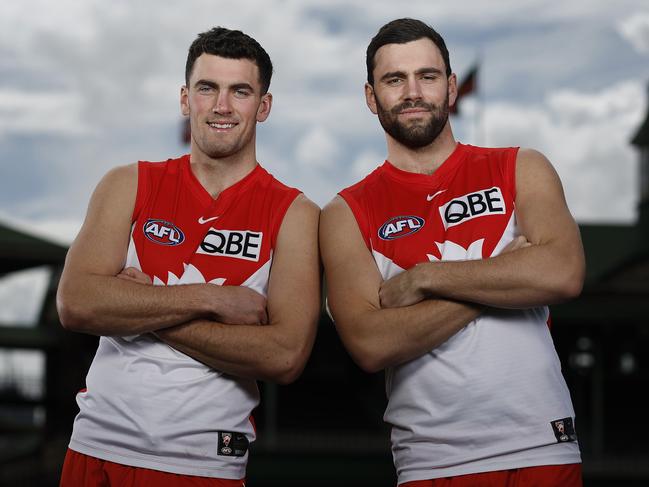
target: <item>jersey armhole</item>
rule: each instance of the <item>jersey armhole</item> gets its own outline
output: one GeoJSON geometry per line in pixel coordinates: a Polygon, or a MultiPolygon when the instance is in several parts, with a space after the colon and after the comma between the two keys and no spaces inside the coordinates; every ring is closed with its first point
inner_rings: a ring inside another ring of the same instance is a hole
{"type": "Polygon", "coordinates": [[[146,199],[148,194],[149,184],[148,178],[147,163],[140,161],[138,162],[137,181],[137,190],[135,203],[133,213],[131,218],[133,223],[136,221],[145,205],[146,199]]]}
{"type": "Polygon", "coordinates": [[[511,150],[507,151],[505,159],[505,176],[509,189],[511,193],[512,200],[515,204],[517,194],[516,181],[516,174],[517,158],[519,150],[519,147],[513,147],[511,150]]]}
{"type": "Polygon", "coordinates": [[[271,249],[275,249],[278,234],[282,223],[289,207],[302,192],[292,187],[276,208],[277,210],[274,214],[271,229],[272,232],[271,237],[271,249]]]}
{"type": "Polygon", "coordinates": [[[344,200],[350,208],[354,216],[364,241],[369,251],[373,251],[372,250],[369,234],[369,224],[365,213],[355,198],[343,191],[343,192],[338,193],[344,200]]]}

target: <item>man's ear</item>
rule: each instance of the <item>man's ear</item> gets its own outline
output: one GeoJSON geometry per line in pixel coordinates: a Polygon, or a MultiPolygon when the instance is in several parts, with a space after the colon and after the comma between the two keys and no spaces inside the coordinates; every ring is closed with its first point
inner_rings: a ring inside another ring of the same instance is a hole
{"type": "Polygon", "coordinates": [[[456,102],[458,93],[457,88],[457,78],[455,73],[452,73],[448,79],[448,92],[449,106],[454,106],[455,102],[456,102]]]}
{"type": "Polygon", "coordinates": [[[373,114],[378,114],[376,100],[373,86],[366,82],[365,89],[366,104],[373,114]]]}
{"type": "Polygon", "coordinates": [[[180,100],[181,112],[183,116],[189,116],[190,111],[189,108],[189,104],[188,89],[185,85],[181,87],[180,96],[180,100]]]}
{"type": "Polygon", "coordinates": [[[268,92],[261,96],[260,104],[257,111],[257,116],[256,118],[257,122],[264,122],[268,117],[270,113],[272,106],[272,94],[268,92]]]}

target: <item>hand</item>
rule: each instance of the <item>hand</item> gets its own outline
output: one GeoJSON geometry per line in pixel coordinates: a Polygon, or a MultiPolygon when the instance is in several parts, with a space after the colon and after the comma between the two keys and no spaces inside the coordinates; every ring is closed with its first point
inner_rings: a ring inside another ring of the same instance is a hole
{"type": "MultiPolygon", "coordinates": [[[[220,286],[213,284],[206,284],[205,290],[209,292],[207,299],[216,305],[213,314],[216,321],[227,324],[265,325],[269,322],[266,309],[266,299],[258,293],[244,286],[220,286]]],[[[129,267],[122,270],[116,277],[145,285],[152,285],[152,281],[148,275],[133,267],[129,267]]]]}
{"type": "MultiPolygon", "coordinates": [[[[379,290],[380,303],[382,308],[390,308],[407,306],[415,304],[423,300],[427,297],[417,282],[418,273],[425,270],[418,265],[393,277],[383,282],[379,290]]],[[[529,247],[533,245],[525,236],[519,235],[512,240],[500,253],[503,254],[529,247]]]]}
{"type": "Polygon", "coordinates": [[[145,273],[133,267],[127,267],[120,272],[116,277],[138,283],[148,285],[152,285],[152,281],[150,277],[145,273]]]}
{"type": "Polygon", "coordinates": [[[407,306],[418,303],[426,298],[423,292],[416,284],[417,265],[414,267],[395,276],[383,282],[380,287],[379,294],[381,308],[390,308],[407,306]]]}
{"type": "Polygon", "coordinates": [[[522,235],[519,235],[512,240],[509,244],[502,249],[501,254],[508,253],[520,249],[529,247],[533,245],[532,243],[528,241],[526,237],[522,235]]]}
{"type": "Polygon", "coordinates": [[[261,325],[268,324],[268,317],[266,307],[266,299],[260,294],[244,286],[217,286],[210,283],[210,289],[217,293],[214,297],[215,308],[214,314],[217,321],[228,324],[261,325]]]}

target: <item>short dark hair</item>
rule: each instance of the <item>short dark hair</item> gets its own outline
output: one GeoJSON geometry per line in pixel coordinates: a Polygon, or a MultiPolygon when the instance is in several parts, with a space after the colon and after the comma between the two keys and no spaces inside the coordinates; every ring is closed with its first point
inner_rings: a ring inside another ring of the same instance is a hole
{"type": "Polygon", "coordinates": [[[259,81],[264,95],[268,90],[270,85],[273,70],[272,63],[268,54],[256,40],[239,30],[233,30],[222,27],[215,27],[210,30],[199,34],[190,46],[186,63],[185,74],[185,83],[189,86],[189,80],[196,58],[205,53],[231,59],[249,59],[257,65],[259,72],[259,81]]]}
{"type": "Polygon", "coordinates": [[[424,38],[430,39],[439,49],[446,65],[446,75],[450,76],[452,72],[450,64],[449,53],[444,40],[441,35],[430,26],[422,21],[410,18],[402,18],[390,22],[382,26],[373,38],[368,46],[366,53],[367,77],[368,83],[373,86],[374,82],[373,71],[375,67],[375,56],[377,51],[383,46],[389,44],[403,44],[424,38]]]}

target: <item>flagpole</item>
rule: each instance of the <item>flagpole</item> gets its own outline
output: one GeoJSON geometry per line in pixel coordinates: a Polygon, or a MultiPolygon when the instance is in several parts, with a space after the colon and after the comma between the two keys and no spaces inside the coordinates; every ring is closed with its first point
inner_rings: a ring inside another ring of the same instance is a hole
{"type": "Polygon", "coordinates": [[[476,89],[477,93],[475,114],[474,121],[474,129],[476,144],[478,146],[485,147],[487,144],[485,126],[484,85],[483,49],[478,49],[476,64],[477,68],[476,73],[476,89]]]}

